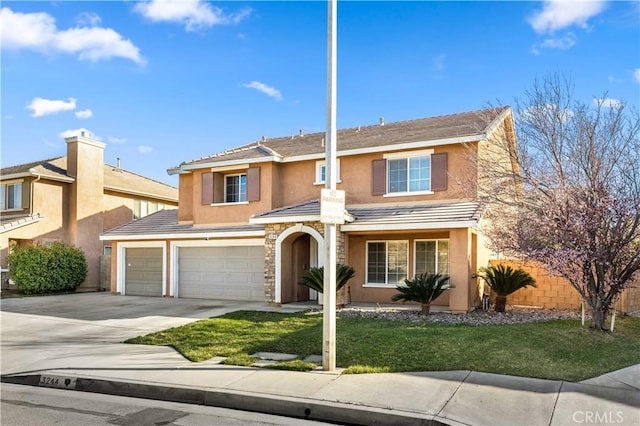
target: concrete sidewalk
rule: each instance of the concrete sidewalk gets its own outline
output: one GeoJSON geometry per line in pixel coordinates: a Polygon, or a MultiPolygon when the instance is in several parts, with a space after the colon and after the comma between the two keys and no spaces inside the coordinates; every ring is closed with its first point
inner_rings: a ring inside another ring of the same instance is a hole
{"type": "Polygon", "coordinates": [[[45,361],[42,369],[3,375],[2,382],[71,389],[92,392],[209,405],[345,424],[519,425],[640,424],[640,364],[580,383],[535,379],[465,371],[348,375],[318,371],[308,373],[221,365],[215,360],[195,364],[185,360],[170,348],[129,345],[122,345],[110,352],[101,354],[101,363],[90,357],[67,358],[67,368],[48,369],[45,361]]]}
{"type": "Polygon", "coordinates": [[[209,405],[345,424],[550,425],[588,425],[601,424],[640,425],[640,364],[579,383],[535,379],[465,371],[348,375],[318,371],[307,373],[221,365],[218,359],[193,364],[169,347],[120,344],[128,338],[241,309],[286,310],[259,305],[128,297],[93,294],[2,301],[1,366],[2,382],[69,389],[100,393],[209,405]]]}

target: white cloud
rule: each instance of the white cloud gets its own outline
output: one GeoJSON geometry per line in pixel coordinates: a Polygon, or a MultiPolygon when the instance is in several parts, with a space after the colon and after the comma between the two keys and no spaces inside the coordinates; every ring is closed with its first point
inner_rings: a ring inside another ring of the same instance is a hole
{"type": "Polygon", "coordinates": [[[84,110],[83,110],[75,112],[76,117],[78,118],[85,119],[90,118],[94,115],[93,114],[92,110],[88,109],[84,110]]]}
{"type": "Polygon", "coordinates": [[[640,83],[640,68],[636,68],[633,72],[633,78],[635,82],[640,83]]]}
{"type": "MultiPolygon", "coordinates": [[[[80,60],[95,61],[117,57],[131,60],[142,65],[144,61],[140,54],[139,48],[112,29],[93,26],[89,27],[82,23],[77,27],[64,30],[59,30],[56,26],[54,18],[47,13],[24,13],[14,12],[8,8],[1,8],[0,13],[0,20],[2,49],[27,49],[44,52],[60,52],[72,54],[77,54],[80,60]]],[[[85,18],[91,26],[99,22],[99,16],[89,13],[85,18]]]]}
{"type": "Polygon", "coordinates": [[[544,2],[542,10],[538,11],[528,18],[528,22],[537,33],[549,33],[576,25],[584,29],[588,28],[587,21],[591,18],[601,13],[605,7],[605,1],[595,0],[580,0],[576,1],[564,0],[548,0],[544,2]]]}
{"type": "Polygon", "coordinates": [[[95,13],[91,12],[81,12],[75,19],[78,24],[82,26],[91,26],[91,27],[95,26],[101,22],[100,16],[95,13]]]}
{"type": "Polygon", "coordinates": [[[52,100],[36,97],[31,102],[26,108],[32,111],[31,117],[40,117],[45,115],[56,114],[63,111],[75,110],[76,106],[76,99],[69,97],[67,101],[61,100],[52,100]]]}
{"type": "Polygon", "coordinates": [[[138,151],[142,154],[147,154],[152,152],[153,150],[153,148],[149,146],[141,145],[139,146],[138,147],[138,151]]]}
{"type": "Polygon", "coordinates": [[[85,137],[89,137],[93,139],[97,139],[91,134],[91,132],[85,128],[80,128],[78,129],[72,129],[66,130],[60,133],[59,136],[64,139],[69,137],[76,136],[80,136],[84,135],[85,137]]]}
{"type": "Polygon", "coordinates": [[[126,139],[117,137],[108,136],[106,140],[110,143],[117,144],[122,144],[126,143],[126,139]]]}
{"type": "Polygon", "coordinates": [[[616,108],[621,106],[621,101],[617,99],[611,98],[594,98],[593,101],[596,106],[601,105],[602,107],[609,108],[616,108]]]}
{"type": "Polygon", "coordinates": [[[246,83],[241,86],[257,90],[279,101],[284,100],[279,90],[273,87],[268,86],[262,82],[256,81],[251,81],[250,83],[246,83]]]}
{"type": "Polygon", "coordinates": [[[186,31],[194,31],[209,27],[216,25],[237,24],[252,13],[252,9],[246,8],[232,14],[227,14],[221,9],[200,0],[185,0],[181,1],[169,0],[151,0],[153,1],[137,3],[132,9],[153,22],[170,22],[183,24],[186,31]]]}
{"type": "Polygon", "coordinates": [[[432,61],[434,69],[438,72],[439,72],[443,71],[445,67],[446,55],[444,54],[440,54],[433,57],[432,61]]]}
{"type": "Polygon", "coordinates": [[[569,33],[564,36],[557,38],[548,38],[544,40],[540,46],[542,48],[559,49],[564,50],[568,50],[576,44],[576,38],[574,34],[569,33]]]}

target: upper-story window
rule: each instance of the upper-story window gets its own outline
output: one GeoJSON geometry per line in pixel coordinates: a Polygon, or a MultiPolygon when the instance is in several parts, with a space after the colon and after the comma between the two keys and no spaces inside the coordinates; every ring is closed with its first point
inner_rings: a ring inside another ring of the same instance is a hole
{"type": "Polygon", "coordinates": [[[429,155],[424,156],[420,156],[397,159],[388,159],[388,193],[423,192],[430,191],[431,187],[430,175],[431,167],[431,159],[429,155]]]}
{"type": "Polygon", "coordinates": [[[225,175],[225,202],[230,203],[247,202],[247,174],[235,174],[233,175],[225,175]]]}
{"type": "Polygon", "coordinates": [[[442,191],[447,189],[447,153],[441,153],[435,154],[433,149],[384,154],[384,159],[373,160],[372,169],[372,195],[397,196],[404,196],[426,194],[431,194],[435,191],[442,191]]]}
{"type": "Polygon", "coordinates": [[[226,167],[219,171],[205,172],[201,173],[201,205],[222,206],[232,204],[243,204],[260,200],[260,166],[243,168],[241,167],[226,167]]]}
{"type": "MultiPolygon", "coordinates": [[[[316,162],[316,173],[315,180],[314,184],[318,185],[319,184],[324,184],[326,181],[326,162],[323,160],[316,162]]],[[[336,164],[337,168],[336,172],[336,181],[340,183],[340,159],[337,159],[336,164]]]]}
{"type": "Polygon", "coordinates": [[[5,184],[0,185],[0,210],[15,210],[22,209],[22,182],[19,183],[5,184]]]}

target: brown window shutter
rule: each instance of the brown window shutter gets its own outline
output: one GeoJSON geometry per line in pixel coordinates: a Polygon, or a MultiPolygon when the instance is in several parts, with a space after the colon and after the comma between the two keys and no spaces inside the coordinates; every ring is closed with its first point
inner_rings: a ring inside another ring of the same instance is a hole
{"type": "Polygon", "coordinates": [[[202,205],[209,205],[213,203],[214,190],[213,185],[213,172],[206,172],[202,174],[201,201],[202,205]]]}
{"type": "Polygon", "coordinates": [[[248,169],[247,170],[247,201],[260,201],[260,167],[253,167],[248,169]]]}
{"type": "Polygon", "coordinates": [[[431,191],[443,191],[447,190],[447,174],[448,176],[447,167],[447,153],[441,153],[437,154],[431,154],[431,191]]]}
{"type": "Polygon", "coordinates": [[[372,195],[382,195],[386,193],[386,159],[381,159],[377,160],[372,160],[372,195]]]}

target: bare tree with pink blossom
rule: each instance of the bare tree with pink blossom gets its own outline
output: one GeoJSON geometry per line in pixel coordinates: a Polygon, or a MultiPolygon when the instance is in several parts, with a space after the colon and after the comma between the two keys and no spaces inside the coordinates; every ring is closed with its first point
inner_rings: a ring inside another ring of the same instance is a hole
{"type": "Polygon", "coordinates": [[[606,318],[623,289],[633,284],[640,271],[640,120],[637,110],[630,111],[625,103],[605,97],[594,99],[592,104],[576,101],[573,96],[571,83],[561,76],[555,75],[537,81],[522,99],[516,100],[513,114],[517,139],[503,137],[490,141],[493,150],[502,151],[504,161],[496,161],[496,156],[487,155],[475,157],[480,184],[479,197],[486,207],[484,231],[494,252],[541,263],[552,273],[566,279],[579,293],[592,311],[592,328],[606,331],[606,318]]]}

